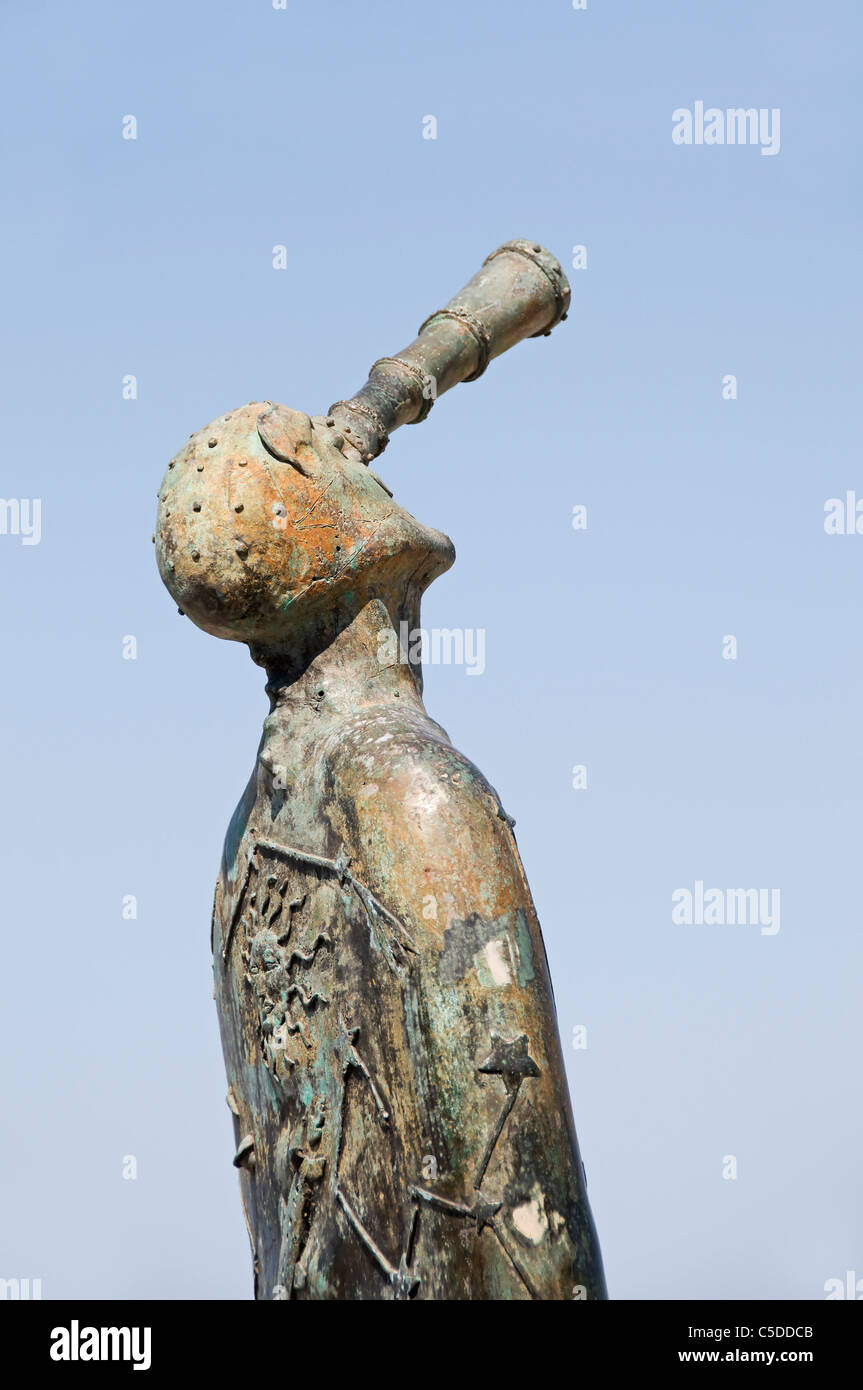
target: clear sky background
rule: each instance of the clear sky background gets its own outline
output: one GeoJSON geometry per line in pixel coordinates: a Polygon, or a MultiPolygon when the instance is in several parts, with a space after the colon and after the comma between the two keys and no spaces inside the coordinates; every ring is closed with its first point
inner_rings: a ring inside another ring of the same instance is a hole
{"type": "Polygon", "coordinates": [[[42,499],[41,543],[0,534],[3,615],[0,1277],[41,1278],[44,1297],[250,1297],[251,1277],[210,976],[208,925],[222,838],[253,763],[266,703],[263,675],[240,645],[215,641],[181,618],[156,574],[151,537],[161,474],[190,432],[249,399],[271,398],[315,414],[360,386],[373,359],[398,350],[506,238],[535,237],[570,265],[573,245],[587,246],[587,269],[571,270],[573,312],[551,338],[526,342],[441,401],[426,424],[397,433],[379,469],[405,507],[454,538],[459,558],[426,596],[425,625],[486,629],[486,674],[429,666],[426,707],[493,782],[512,815],[546,937],[577,1124],[612,1297],[824,1298],[824,1282],[863,1268],[860,1073],[861,536],[827,536],[823,504],[863,485],[860,443],[861,6],[851,0],[590,0],[582,13],[567,0],[271,4],[271,0],[3,3],[0,29],[3,168],[2,497],[42,499]],[[781,150],[674,145],[671,112],[696,103],[781,109],[781,150]],[[670,895],[699,879],[709,887],[781,889],[781,930],[674,925],[670,895]],[[588,789],[572,789],[573,765],[587,765],[588,789]],[[571,527],[575,504],[588,506],[587,531],[571,527]],[[122,139],[123,116],[137,117],[138,139],[122,139]],[[124,375],[137,376],[137,400],[122,399],[124,375]],[[738,377],[738,399],[722,399],[725,375],[738,377]],[[738,659],[722,659],[724,636],[737,636],[738,659]],[[276,244],[288,247],[287,270],[271,267],[276,244]],[[137,898],[137,919],[123,919],[123,895],[137,898]]]}

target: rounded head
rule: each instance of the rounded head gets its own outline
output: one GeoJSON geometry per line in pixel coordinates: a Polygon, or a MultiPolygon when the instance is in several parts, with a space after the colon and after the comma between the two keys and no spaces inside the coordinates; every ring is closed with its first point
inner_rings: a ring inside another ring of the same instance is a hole
{"type": "Polygon", "coordinates": [[[254,651],[287,654],[310,629],[326,630],[342,614],[350,615],[374,597],[398,607],[409,583],[421,590],[454,561],[452,542],[443,534],[420,524],[394,502],[383,485],[327,421],[267,402],[253,403],[224,415],[193,436],[170,464],[160,487],[155,551],[161,577],[182,611],[200,627],[216,636],[249,643],[254,651]]]}

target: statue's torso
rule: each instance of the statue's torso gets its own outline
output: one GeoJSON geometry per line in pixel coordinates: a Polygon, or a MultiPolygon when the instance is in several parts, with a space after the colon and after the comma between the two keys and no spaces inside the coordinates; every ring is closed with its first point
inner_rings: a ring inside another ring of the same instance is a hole
{"type": "Polygon", "coordinates": [[[294,720],[283,710],[268,719],[256,771],[230,829],[213,915],[216,988],[259,1297],[366,1298],[558,1298],[603,1296],[602,1274],[574,1134],[542,940],[508,819],[490,785],[417,704],[394,699],[336,716],[323,702],[312,719],[294,720]]]}

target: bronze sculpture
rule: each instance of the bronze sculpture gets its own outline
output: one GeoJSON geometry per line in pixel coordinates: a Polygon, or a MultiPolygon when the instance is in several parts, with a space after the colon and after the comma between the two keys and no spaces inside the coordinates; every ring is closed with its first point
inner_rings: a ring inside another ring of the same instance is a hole
{"type": "Polygon", "coordinates": [[[570,288],[556,258],[533,243],[514,240],[493,253],[457,298],[427,321],[409,349],[375,363],[361,392],[317,418],[265,401],[234,410],[195,435],[170,464],[160,491],[156,538],[160,574],[183,612],[210,634],[248,643],[253,659],[267,669],[270,704],[255,769],[228,830],[212,915],[215,986],[257,1298],[603,1299],[604,1280],[569,1103],[543,942],[509,818],[492,787],[429,718],[423,706],[421,668],[398,648],[397,633],[418,628],[422,592],[455,558],[450,540],[402,511],[369,466],[399,424],[420,422],[449,387],[480,376],[491,359],[524,337],[546,334],[567,314],[570,288]]]}

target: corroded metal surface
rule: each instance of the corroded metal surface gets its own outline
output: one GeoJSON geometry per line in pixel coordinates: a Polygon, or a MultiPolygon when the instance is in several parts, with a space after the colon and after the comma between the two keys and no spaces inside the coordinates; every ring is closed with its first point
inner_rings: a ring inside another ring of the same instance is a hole
{"type": "Polygon", "coordinates": [[[214,635],[245,642],[267,672],[270,703],[254,771],[228,831],[212,916],[215,983],[242,1194],[253,1254],[256,1296],[271,1299],[548,1299],[605,1297],[601,1260],[585,1193],[541,933],[508,816],[493,788],[424,711],[421,671],[397,646],[401,622],[418,629],[421,594],[455,558],[450,540],[406,514],[368,466],[396,426],[425,418],[434,399],[459,381],[475,379],[493,357],[523,337],[546,333],[566,312],[570,292],[556,260],[529,242],[502,247],[446,309],[430,317],[410,349],[376,363],[362,392],[318,418],[265,401],[235,410],[198,433],[172,462],[161,487],[156,543],[160,574],[183,612],[214,635]]]}

